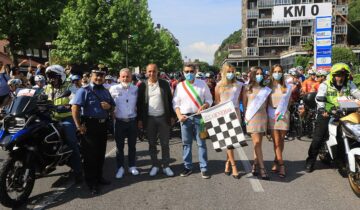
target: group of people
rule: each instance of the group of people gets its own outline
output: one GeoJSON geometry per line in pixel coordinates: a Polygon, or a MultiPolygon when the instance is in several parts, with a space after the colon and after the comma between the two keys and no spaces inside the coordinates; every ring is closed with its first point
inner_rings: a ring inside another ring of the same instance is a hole
{"type": "MultiPolygon", "coordinates": [[[[360,92],[350,80],[350,67],[345,64],[334,64],[328,77],[324,71],[315,72],[309,71],[309,79],[302,78],[302,69],[289,69],[289,78],[285,77],[285,71],[281,65],[273,65],[269,71],[265,71],[260,67],[252,67],[249,72],[240,76],[234,67],[225,63],[216,79],[212,76],[199,77],[195,65],[186,64],[181,73],[183,80],[174,77],[172,81],[161,78],[157,65],[152,63],[146,66],[147,80],[134,82],[132,71],[127,68],[121,69],[117,80],[110,76],[101,68],[93,69],[90,75],[83,75],[83,79],[77,75],[68,76],[73,85],[66,85],[67,75],[64,69],[58,65],[48,66],[45,71],[46,85],[34,88],[42,88],[54,104],[66,110],[53,116],[63,124],[67,143],[73,150],[71,165],[76,182],[82,182],[83,176],[92,194],[98,194],[101,186],[111,183],[103,177],[102,171],[105,156],[107,133],[113,131],[117,149],[115,178],[120,179],[126,174],[124,145],[126,138],[128,143],[127,169],[130,174],[135,176],[140,174],[136,164],[136,142],[139,129],[145,129],[149,145],[149,151],[152,164],[149,175],[156,176],[160,170],[167,176],[171,177],[175,175],[170,165],[170,154],[169,143],[171,127],[178,121],[180,122],[184,168],[179,176],[186,177],[193,172],[192,150],[193,140],[197,143],[199,163],[202,178],[207,179],[211,176],[208,170],[208,159],[206,141],[202,139],[200,134],[204,131],[204,124],[200,113],[212,106],[231,100],[235,107],[238,119],[246,125],[246,132],[252,137],[254,156],[252,174],[268,181],[270,177],[265,167],[262,149],[262,140],[264,135],[270,131],[274,146],[274,159],[271,170],[281,178],[285,178],[287,174],[283,156],[284,140],[290,125],[289,107],[292,102],[308,92],[318,91],[318,95],[327,96],[329,103],[318,102],[319,113],[313,141],[309,149],[309,156],[306,161],[306,169],[309,173],[314,170],[315,160],[321,145],[325,138],[330,109],[337,104],[336,98],[342,95],[352,95],[360,100],[360,92]],[[80,132],[84,137],[81,143],[83,161],[82,163],[75,133],[80,132]],[[68,88],[73,94],[68,98],[57,98],[68,88]],[[161,161],[157,156],[157,142],[159,138],[161,149],[161,161]]],[[[241,178],[234,157],[234,149],[227,149],[224,173],[237,179],[241,178]]],[[[2,103],[6,92],[8,76],[2,67],[0,82],[0,98],[2,103]]]]}

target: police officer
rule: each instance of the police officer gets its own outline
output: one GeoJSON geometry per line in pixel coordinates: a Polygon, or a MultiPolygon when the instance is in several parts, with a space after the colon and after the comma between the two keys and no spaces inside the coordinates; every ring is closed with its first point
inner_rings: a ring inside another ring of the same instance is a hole
{"type": "Polygon", "coordinates": [[[78,131],[85,136],[81,143],[82,152],[84,159],[83,165],[84,169],[85,180],[92,194],[96,195],[100,193],[99,185],[106,185],[111,183],[102,177],[102,171],[105,158],[107,135],[107,121],[115,106],[115,103],[107,89],[105,89],[103,85],[105,77],[105,71],[97,70],[92,70],[91,79],[90,84],[79,89],[76,93],[75,97],[72,102],[72,114],[78,131]]]}
{"type": "MultiPolygon", "coordinates": [[[[329,77],[326,81],[320,84],[318,92],[315,98],[322,97],[326,97],[326,102],[318,102],[317,100],[318,110],[324,110],[317,115],[316,123],[316,127],[313,136],[313,140],[308,151],[308,157],[306,160],[305,170],[309,173],[313,171],[314,169],[315,162],[321,146],[326,138],[327,133],[328,135],[328,124],[330,119],[329,114],[332,109],[339,106],[337,99],[341,96],[352,96],[355,98],[360,99],[360,90],[356,87],[354,83],[349,80],[350,74],[350,69],[348,65],[343,63],[337,63],[332,66],[329,77]]],[[[338,147],[338,155],[345,154],[340,151],[343,147],[343,145],[338,147]]],[[[341,142],[338,142],[340,146],[341,142]]],[[[344,158],[340,156],[339,158],[344,158]]]]}

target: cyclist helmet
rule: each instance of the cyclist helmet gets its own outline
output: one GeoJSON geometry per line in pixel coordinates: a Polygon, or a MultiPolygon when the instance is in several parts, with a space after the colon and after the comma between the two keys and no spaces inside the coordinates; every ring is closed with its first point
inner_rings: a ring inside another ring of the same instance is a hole
{"type": "Polygon", "coordinates": [[[298,71],[302,71],[303,69],[303,67],[301,66],[297,66],[295,69],[298,71]]]}
{"type": "Polygon", "coordinates": [[[296,68],[292,68],[289,70],[289,74],[292,76],[296,76],[296,77],[300,76],[300,74],[296,68]]]}
{"type": "Polygon", "coordinates": [[[316,74],[314,70],[313,69],[309,69],[308,71],[308,75],[315,75],[316,74]]]}
{"type": "Polygon", "coordinates": [[[319,69],[316,73],[317,76],[325,76],[326,77],[327,76],[329,72],[325,70],[320,69],[320,71],[319,69]]]}
{"type": "Polygon", "coordinates": [[[110,75],[106,75],[105,78],[105,80],[113,80],[113,77],[110,75]]]}
{"type": "Polygon", "coordinates": [[[36,75],[34,79],[35,82],[45,82],[45,77],[42,75],[36,75]]]}
{"type": "Polygon", "coordinates": [[[202,72],[198,72],[196,75],[196,78],[200,78],[200,79],[204,78],[204,74],[202,72]]]}
{"type": "Polygon", "coordinates": [[[66,79],[66,76],[65,71],[63,67],[59,65],[52,65],[48,67],[47,67],[45,72],[47,76],[50,80],[50,78],[58,77],[61,81],[61,83],[64,83],[66,79]]]}
{"type": "Polygon", "coordinates": [[[21,84],[22,86],[22,81],[19,79],[11,79],[8,81],[8,85],[10,86],[19,87],[21,84]]]}
{"type": "Polygon", "coordinates": [[[82,79],[79,77],[81,76],[74,74],[76,75],[71,75],[70,78],[71,81],[74,81],[82,79]]]}

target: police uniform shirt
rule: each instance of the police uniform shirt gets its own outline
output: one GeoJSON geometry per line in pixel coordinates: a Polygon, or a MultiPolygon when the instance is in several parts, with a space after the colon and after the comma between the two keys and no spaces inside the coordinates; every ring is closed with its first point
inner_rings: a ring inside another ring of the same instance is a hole
{"type": "Polygon", "coordinates": [[[78,105],[82,107],[81,111],[81,115],[85,117],[90,117],[94,118],[103,119],[108,118],[109,114],[107,110],[102,109],[101,104],[102,101],[109,103],[111,106],[115,106],[115,103],[108,90],[103,87],[103,85],[95,85],[91,82],[90,84],[79,89],[76,93],[76,94],[71,103],[73,105],[78,105]]]}
{"type": "Polygon", "coordinates": [[[115,113],[116,118],[120,119],[124,119],[135,118],[137,115],[136,108],[138,89],[138,87],[134,85],[130,84],[129,85],[128,87],[124,87],[122,84],[118,84],[111,87],[110,88],[110,93],[113,98],[115,101],[116,106],[115,113]]]}

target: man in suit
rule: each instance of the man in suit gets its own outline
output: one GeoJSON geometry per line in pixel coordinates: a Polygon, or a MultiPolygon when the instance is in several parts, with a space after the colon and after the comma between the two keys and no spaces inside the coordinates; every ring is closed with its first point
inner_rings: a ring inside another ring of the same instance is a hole
{"type": "Polygon", "coordinates": [[[170,159],[169,142],[171,125],[175,122],[175,113],[172,107],[172,96],[169,83],[165,80],[158,78],[158,68],[156,64],[150,64],[146,66],[146,71],[148,78],[148,80],[144,82],[139,86],[138,93],[138,102],[137,106],[138,110],[138,127],[140,128],[144,127],[147,131],[147,136],[149,143],[149,150],[152,163],[152,167],[150,172],[150,176],[154,176],[160,171],[160,163],[157,157],[157,138],[159,137],[161,146],[163,173],[169,176],[175,176],[169,165],[170,159]]]}

